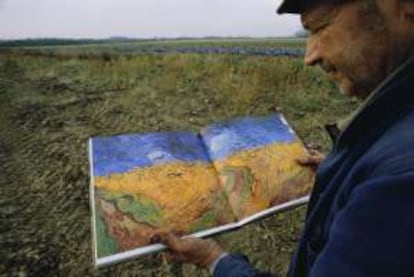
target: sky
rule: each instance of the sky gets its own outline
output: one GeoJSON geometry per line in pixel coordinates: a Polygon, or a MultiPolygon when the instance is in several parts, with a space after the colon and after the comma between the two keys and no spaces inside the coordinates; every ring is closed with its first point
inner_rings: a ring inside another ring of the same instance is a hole
{"type": "Polygon", "coordinates": [[[277,114],[262,117],[243,117],[224,122],[216,123],[206,126],[202,133],[202,141],[197,134],[188,132],[168,132],[137,134],[129,134],[92,138],[91,142],[93,169],[94,176],[107,176],[114,173],[126,173],[137,167],[146,167],[158,164],[174,163],[178,161],[191,162],[207,162],[211,159],[215,161],[245,150],[261,148],[277,143],[295,143],[296,137],[285,120],[277,114]],[[205,146],[208,150],[208,155],[205,146]]]}
{"type": "Polygon", "coordinates": [[[299,17],[294,15],[278,15],[274,12],[282,0],[0,0],[0,39],[43,38],[57,37],[64,38],[105,38],[117,36],[137,38],[186,37],[222,36],[243,36],[258,37],[291,36],[297,31],[301,29],[299,17]]]}

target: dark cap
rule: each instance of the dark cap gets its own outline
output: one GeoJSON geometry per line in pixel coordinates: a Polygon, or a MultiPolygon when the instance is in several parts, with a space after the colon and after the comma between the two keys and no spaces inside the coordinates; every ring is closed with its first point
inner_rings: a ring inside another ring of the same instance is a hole
{"type": "Polygon", "coordinates": [[[283,0],[282,4],[281,4],[277,10],[277,13],[280,14],[287,13],[296,14],[300,13],[301,0],[283,0]]]}

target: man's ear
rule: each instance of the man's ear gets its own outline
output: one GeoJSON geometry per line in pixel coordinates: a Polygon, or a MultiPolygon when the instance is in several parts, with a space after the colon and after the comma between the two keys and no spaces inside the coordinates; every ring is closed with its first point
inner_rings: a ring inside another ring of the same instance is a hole
{"type": "Polygon", "coordinates": [[[414,23],[414,0],[399,0],[399,9],[401,13],[404,18],[405,19],[413,23],[414,23]]]}
{"type": "Polygon", "coordinates": [[[414,0],[376,0],[377,4],[377,5],[382,12],[385,17],[389,17],[391,19],[402,19],[408,17],[412,17],[414,14],[414,0]]]}
{"type": "Polygon", "coordinates": [[[414,0],[376,0],[378,6],[386,22],[392,26],[397,29],[404,28],[408,26],[407,24],[411,25],[414,21],[414,0]]]}

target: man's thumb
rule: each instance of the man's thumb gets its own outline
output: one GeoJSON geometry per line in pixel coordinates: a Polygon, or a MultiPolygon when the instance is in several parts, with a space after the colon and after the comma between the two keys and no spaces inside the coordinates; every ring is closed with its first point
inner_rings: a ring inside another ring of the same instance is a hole
{"type": "Polygon", "coordinates": [[[154,235],[158,237],[160,243],[162,243],[166,245],[174,251],[175,251],[179,252],[182,247],[182,244],[181,239],[171,233],[157,233],[159,234],[154,235]]]}

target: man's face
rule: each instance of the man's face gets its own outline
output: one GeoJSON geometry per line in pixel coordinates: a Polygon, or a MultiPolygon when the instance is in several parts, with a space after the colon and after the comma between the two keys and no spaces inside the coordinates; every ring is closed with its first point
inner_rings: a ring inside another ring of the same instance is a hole
{"type": "Polygon", "coordinates": [[[386,33],[380,17],[372,7],[367,7],[367,1],[352,1],[335,7],[331,1],[320,0],[315,4],[305,8],[301,15],[302,22],[305,28],[311,32],[308,39],[305,60],[306,65],[319,65],[338,85],[343,94],[365,98],[386,76],[387,48],[386,33]]]}

